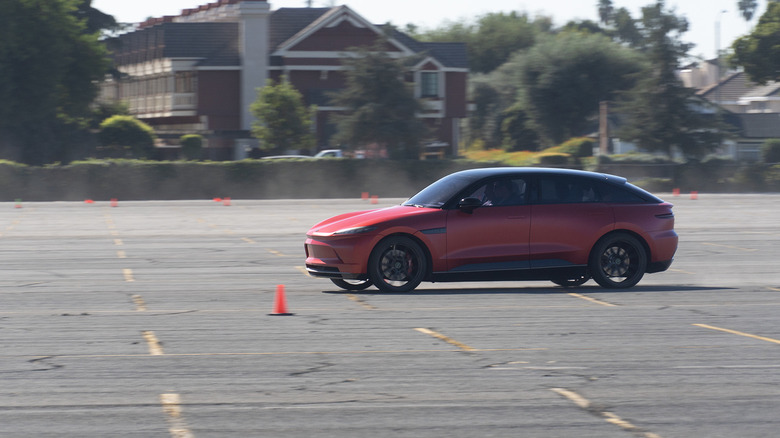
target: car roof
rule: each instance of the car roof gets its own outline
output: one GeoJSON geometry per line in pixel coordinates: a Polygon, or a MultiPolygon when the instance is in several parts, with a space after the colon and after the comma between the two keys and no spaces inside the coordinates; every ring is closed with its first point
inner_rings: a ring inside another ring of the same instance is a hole
{"type": "Polygon", "coordinates": [[[494,168],[482,168],[465,170],[456,173],[481,178],[493,176],[514,175],[552,174],[561,175],[578,176],[601,180],[605,180],[618,184],[622,184],[628,181],[624,178],[619,176],[601,173],[572,169],[556,168],[528,167],[496,167],[494,168]]]}

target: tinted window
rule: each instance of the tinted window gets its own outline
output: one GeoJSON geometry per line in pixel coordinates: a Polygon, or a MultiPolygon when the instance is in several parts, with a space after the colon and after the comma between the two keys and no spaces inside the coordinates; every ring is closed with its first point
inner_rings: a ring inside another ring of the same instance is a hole
{"type": "Polygon", "coordinates": [[[484,206],[505,206],[522,205],[526,203],[526,195],[527,185],[524,178],[512,177],[505,177],[490,180],[480,185],[475,189],[467,193],[464,197],[471,197],[481,199],[484,206]]]}
{"type": "Polygon", "coordinates": [[[538,204],[585,203],[599,202],[599,193],[596,189],[596,182],[586,178],[580,178],[575,176],[561,175],[540,175],[537,181],[536,194],[538,204]]]}
{"type": "Polygon", "coordinates": [[[626,184],[620,186],[607,183],[599,183],[598,188],[602,202],[613,203],[645,203],[648,201],[639,195],[642,193],[636,193],[635,187],[626,184]]]}

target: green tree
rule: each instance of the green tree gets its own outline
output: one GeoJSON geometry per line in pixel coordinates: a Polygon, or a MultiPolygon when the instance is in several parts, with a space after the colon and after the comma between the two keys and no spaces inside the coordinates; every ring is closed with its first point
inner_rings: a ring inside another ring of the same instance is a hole
{"type": "Polygon", "coordinates": [[[154,144],[156,137],[153,128],[141,121],[131,116],[117,115],[109,118],[101,123],[98,135],[100,142],[109,155],[120,157],[145,158],[152,158],[154,153],[154,144]]]}
{"type": "Polygon", "coordinates": [[[422,41],[443,42],[457,41],[466,43],[469,60],[470,70],[477,73],[487,73],[492,71],[509,60],[512,54],[520,50],[526,49],[532,46],[540,32],[550,30],[550,20],[541,16],[532,21],[527,14],[520,14],[516,12],[508,13],[489,13],[478,18],[474,24],[464,21],[448,24],[437,29],[420,34],[413,35],[422,41]]]}
{"type": "Polygon", "coordinates": [[[757,8],[758,4],[757,0],[740,0],[736,3],[740,12],[743,17],[747,22],[751,21],[757,8]]]}
{"type": "Polygon", "coordinates": [[[0,0],[0,96],[0,157],[16,160],[35,165],[57,161],[68,161],[78,143],[83,141],[91,103],[97,94],[97,85],[109,67],[105,49],[98,40],[98,34],[89,32],[85,19],[79,19],[79,7],[85,3],[81,0],[0,0]]]}
{"type": "Polygon", "coordinates": [[[614,9],[613,5],[612,0],[598,0],[598,9],[599,19],[601,23],[605,24],[609,24],[613,21],[614,15],[614,9]]]}
{"type": "Polygon", "coordinates": [[[752,81],[762,84],[772,81],[780,80],[780,2],[769,2],[765,13],[759,18],[759,22],[751,33],[734,41],[732,45],[733,53],[729,60],[731,64],[744,67],[744,71],[752,81]]]}
{"type": "Polygon", "coordinates": [[[663,152],[671,157],[676,150],[691,158],[701,157],[719,145],[723,131],[715,118],[699,113],[694,109],[701,106],[693,89],[685,87],[676,75],[680,59],[684,58],[692,45],[682,42],[680,37],[688,28],[687,21],[666,10],[663,0],[658,0],[655,4],[642,8],[641,31],[644,37],[639,47],[650,66],[648,71],[642,75],[636,86],[622,97],[618,110],[627,116],[626,125],[618,132],[621,137],[634,142],[642,149],[653,152],[663,152]]]}
{"type": "Polygon", "coordinates": [[[292,149],[308,149],[315,145],[316,140],[311,128],[313,123],[314,109],[306,107],[299,91],[286,80],[282,80],[277,84],[270,78],[264,87],[258,89],[257,100],[250,105],[250,110],[256,119],[252,127],[252,134],[261,141],[260,148],[267,151],[272,151],[276,153],[285,153],[292,149]]]}
{"type": "Polygon", "coordinates": [[[540,134],[548,144],[557,144],[573,136],[581,135],[594,128],[600,101],[614,100],[620,92],[628,90],[634,86],[637,74],[643,70],[643,62],[636,52],[613,42],[608,37],[597,34],[586,34],[579,32],[565,32],[558,35],[544,38],[525,55],[519,69],[520,102],[540,134]]]}
{"type": "Polygon", "coordinates": [[[422,111],[422,104],[414,96],[411,84],[404,81],[404,60],[393,59],[383,49],[383,41],[379,40],[373,47],[356,48],[357,57],[343,61],[346,66],[346,87],[331,96],[333,105],[345,108],[344,113],[335,116],[337,131],[332,140],[336,143],[346,144],[352,147],[368,145],[374,143],[386,148],[391,158],[400,158],[411,159],[419,157],[419,144],[425,133],[424,124],[415,116],[422,111]]]}

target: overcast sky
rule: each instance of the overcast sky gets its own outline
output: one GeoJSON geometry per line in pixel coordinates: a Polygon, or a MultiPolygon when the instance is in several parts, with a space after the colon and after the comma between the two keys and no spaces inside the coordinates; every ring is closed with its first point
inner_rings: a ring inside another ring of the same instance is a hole
{"type": "MultiPolygon", "coordinates": [[[[317,7],[345,4],[373,23],[380,24],[390,22],[400,27],[412,23],[423,28],[435,28],[449,21],[472,20],[476,17],[492,12],[523,12],[533,15],[544,15],[551,16],[555,25],[560,26],[573,19],[587,19],[598,21],[597,0],[384,0],[312,0],[312,6],[317,7]]],[[[684,36],[684,40],[697,44],[689,54],[713,59],[716,51],[718,22],[720,25],[720,49],[727,49],[734,39],[749,32],[756,23],[758,18],[766,9],[767,0],[758,0],[758,9],[752,21],[748,24],[741,16],[737,6],[738,0],[666,0],[666,8],[673,8],[676,14],[684,16],[689,22],[691,28],[684,36]]],[[[192,8],[217,0],[92,0],[93,7],[112,15],[120,22],[140,22],[149,17],[160,17],[166,15],[179,15],[182,9],[192,8]]],[[[634,17],[639,18],[641,6],[653,4],[653,0],[612,0],[615,8],[626,7],[634,17]]],[[[287,7],[306,7],[308,2],[304,0],[269,0],[272,9],[287,7]]]]}

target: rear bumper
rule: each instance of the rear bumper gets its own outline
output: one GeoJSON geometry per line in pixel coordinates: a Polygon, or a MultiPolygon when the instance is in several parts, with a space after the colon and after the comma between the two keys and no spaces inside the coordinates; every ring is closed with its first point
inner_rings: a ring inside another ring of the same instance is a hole
{"type": "Polygon", "coordinates": [[[654,273],[666,271],[669,268],[673,261],[673,259],[669,259],[669,260],[654,262],[648,264],[646,271],[648,273],[654,273]]]}

